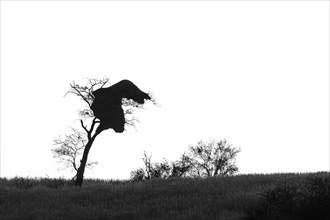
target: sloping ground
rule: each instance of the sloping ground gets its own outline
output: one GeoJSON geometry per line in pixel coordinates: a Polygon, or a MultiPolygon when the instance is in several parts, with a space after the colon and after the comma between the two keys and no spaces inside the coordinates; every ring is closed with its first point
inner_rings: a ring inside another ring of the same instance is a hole
{"type": "Polygon", "coordinates": [[[314,177],[330,177],[330,173],[322,172],[323,173],[293,174],[251,175],[244,175],[203,179],[180,178],[164,180],[156,180],[140,182],[95,180],[86,180],[82,188],[75,188],[69,181],[61,179],[28,179],[24,178],[0,179],[0,219],[101,219],[222,219],[226,220],[235,219],[243,219],[245,210],[254,205],[260,197],[261,192],[280,183],[288,181],[302,181],[307,178],[314,177]]]}

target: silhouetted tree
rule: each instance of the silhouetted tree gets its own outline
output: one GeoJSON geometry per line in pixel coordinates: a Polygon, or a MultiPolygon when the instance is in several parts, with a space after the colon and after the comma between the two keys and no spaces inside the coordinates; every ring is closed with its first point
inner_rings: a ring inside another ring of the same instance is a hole
{"type": "Polygon", "coordinates": [[[235,165],[236,157],[240,150],[232,146],[226,139],[217,141],[213,140],[209,142],[200,141],[195,145],[189,146],[189,151],[186,160],[190,166],[189,173],[192,176],[206,177],[217,176],[222,176],[231,175],[238,171],[238,167],[235,165]]]}
{"type": "MultiPolygon", "coordinates": [[[[55,139],[54,142],[55,147],[51,150],[53,152],[54,158],[58,158],[59,162],[63,164],[63,169],[69,169],[76,172],[78,171],[78,167],[80,163],[79,160],[82,154],[87,142],[88,142],[86,134],[77,130],[77,129],[72,128],[72,133],[68,135],[65,135],[65,139],[61,139],[60,137],[55,139]]],[[[90,161],[86,163],[86,168],[91,168],[95,165],[97,165],[97,161],[90,161]]],[[[76,177],[75,175],[73,179],[76,177]]]]}
{"type": "Polygon", "coordinates": [[[84,120],[80,120],[81,127],[83,128],[86,133],[87,141],[84,146],[82,158],[78,168],[75,161],[75,164],[77,172],[75,182],[76,186],[82,187],[85,168],[88,164],[87,163],[88,154],[95,139],[101,132],[110,128],[119,133],[123,133],[125,124],[134,125],[135,119],[133,115],[134,108],[142,108],[145,100],[151,100],[155,105],[155,101],[149,94],[145,93],[128,80],[123,80],[109,87],[109,78],[104,78],[102,79],[88,79],[86,86],[81,86],[73,82],[70,86],[68,93],[74,94],[83,100],[87,104],[87,108],[83,109],[79,113],[84,120]],[[90,126],[85,125],[87,120],[90,120],[90,126]]]}

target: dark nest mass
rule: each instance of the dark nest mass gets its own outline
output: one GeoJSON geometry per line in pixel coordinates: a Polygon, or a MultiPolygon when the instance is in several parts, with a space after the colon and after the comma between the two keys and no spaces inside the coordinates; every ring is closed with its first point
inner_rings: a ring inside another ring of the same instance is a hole
{"type": "Polygon", "coordinates": [[[100,120],[100,124],[97,130],[102,131],[111,128],[118,133],[123,133],[124,129],[125,122],[124,111],[122,107],[122,98],[131,99],[140,104],[144,104],[145,100],[150,100],[151,98],[148,94],[142,91],[134,84],[128,80],[123,80],[107,88],[101,88],[94,91],[93,94],[95,98],[91,106],[91,108],[95,116],[100,120]]]}

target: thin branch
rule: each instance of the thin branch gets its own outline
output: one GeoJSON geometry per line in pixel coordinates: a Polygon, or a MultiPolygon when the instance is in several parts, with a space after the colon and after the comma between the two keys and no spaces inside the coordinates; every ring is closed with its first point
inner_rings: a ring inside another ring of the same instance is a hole
{"type": "Polygon", "coordinates": [[[77,169],[75,161],[72,161],[72,165],[75,171],[79,170],[77,169]]]}
{"type": "Polygon", "coordinates": [[[81,124],[81,125],[86,132],[88,135],[89,133],[89,132],[85,126],[84,127],[83,120],[80,120],[81,124]]]}
{"type": "Polygon", "coordinates": [[[73,81],[73,82],[71,85],[70,83],[71,91],[68,91],[65,95],[69,93],[75,94],[76,95],[80,97],[87,103],[89,107],[91,107],[91,103],[90,102],[86,97],[86,95],[82,94],[83,90],[83,88],[81,87],[73,81]]]}

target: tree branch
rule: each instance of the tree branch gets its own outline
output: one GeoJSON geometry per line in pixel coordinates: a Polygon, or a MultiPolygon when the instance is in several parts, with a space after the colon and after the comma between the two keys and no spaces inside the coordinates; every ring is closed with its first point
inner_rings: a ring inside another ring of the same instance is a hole
{"type": "Polygon", "coordinates": [[[91,103],[90,102],[87,98],[86,96],[89,94],[84,95],[84,93],[83,95],[84,90],[83,88],[76,84],[75,84],[74,80],[72,85],[71,83],[70,86],[72,90],[67,92],[65,95],[68,93],[71,93],[76,95],[80,97],[87,103],[89,107],[91,107],[91,103]]]}
{"type": "Polygon", "coordinates": [[[89,131],[87,129],[84,125],[82,120],[80,120],[82,128],[85,130],[88,135],[89,135],[89,131]]]}

